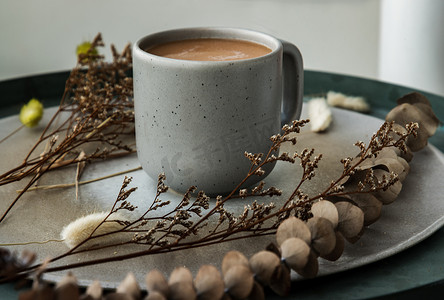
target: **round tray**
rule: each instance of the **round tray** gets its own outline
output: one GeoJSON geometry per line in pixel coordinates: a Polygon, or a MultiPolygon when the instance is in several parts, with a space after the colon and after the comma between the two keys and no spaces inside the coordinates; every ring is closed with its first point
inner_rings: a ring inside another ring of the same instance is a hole
{"type": "MultiPolygon", "coordinates": [[[[411,171],[403,185],[402,191],[395,203],[384,207],[381,219],[367,228],[362,238],[355,244],[347,244],[345,252],[337,262],[320,261],[320,276],[347,270],[373,262],[397,253],[419,242],[437,230],[444,222],[444,203],[440,198],[444,191],[441,181],[444,162],[442,154],[434,146],[429,146],[415,155],[411,165],[411,171]]],[[[115,177],[81,186],[79,197],[75,197],[73,188],[31,191],[23,197],[0,227],[2,241],[9,243],[58,239],[63,227],[78,218],[92,212],[110,211],[125,175],[115,177]]],[[[224,254],[230,250],[239,250],[249,257],[275,240],[273,236],[249,239],[247,243],[243,240],[177,252],[141,257],[123,261],[85,267],[73,270],[81,285],[87,285],[98,279],[104,287],[115,288],[122,281],[122,275],[132,271],[141,283],[149,270],[157,269],[168,275],[176,266],[186,266],[195,274],[201,265],[210,263],[219,267],[224,254]]],[[[312,195],[326,188],[328,184],[342,172],[341,158],[355,156],[359,150],[353,145],[357,140],[367,141],[383,122],[377,118],[339,109],[333,109],[333,124],[325,134],[312,133],[307,126],[298,136],[298,143],[294,148],[288,146],[281,150],[301,152],[305,148],[312,148],[323,155],[316,177],[302,186],[303,191],[312,195]]],[[[291,194],[300,177],[300,167],[296,165],[280,162],[264,180],[268,186],[275,186],[283,191],[283,196],[257,199],[259,203],[273,202],[279,207],[291,194]]],[[[134,178],[131,186],[139,187],[128,200],[138,208],[128,217],[141,215],[154,199],[156,192],[156,183],[141,170],[127,174],[134,178]]],[[[12,137],[10,141],[0,146],[4,155],[0,168],[7,171],[13,162],[18,163],[29,148],[29,143],[38,138],[38,130],[24,130],[12,137]]],[[[139,166],[136,154],[126,157],[93,164],[85,169],[82,180],[94,179],[139,166]]],[[[142,250],[144,246],[132,245],[76,255],[61,261],[56,265],[92,260],[142,250]]],[[[36,252],[41,257],[54,257],[69,249],[62,243],[50,243],[41,245],[30,245],[13,247],[18,250],[28,249],[36,252]]],[[[72,183],[76,168],[67,168],[45,175],[38,184],[72,183]]],[[[236,215],[240,215],[246,205],[253,200],[232,199],[225,207],[236,215]]],[[[0,135],[6,135],[7,131],[18,126],[18,118],[14,116],[0,120],[0,135]]],[[[0,193],[2,199],[11,199],[23,182],[2,187],[0,193]]],[[[171,200],[173,208],[181,199],[181,195],[172,191],[162,196],[162,200],[171,200]]],[[[47,280],[58,281],[67,273],[63,271],[44,275],[47,280]]],[[[163,214],[171,207],[167,206],[154,213],[163,214]]],[[[0,208],[3,212],[9,202],[3,201],[0,208]]],[[[47,117],[53,114],[54,108],[44,112],[47,117]]],[[[293,280],[300,280],[298,274],[292,273],[293,280]]]]}
{"type": "MultiPolygon", "coordinates": [[[[442,268],[444,248],[444,230],[439,228],[442,224],[441,196],[442,184],[434,178],[442,178],[444,169],[442,155],[433,145],[415,155],[411,172],[399,197],[393,204],[384,207],[382,219],[367,229],[362,239],[353,245],[348,244],[345,253],[338,263],[321,262],[320,278],[301,281],[293,274],[295,280],[290,298],[296,297],[300,299],[366,298],[403,291],[412,288],[427,289],[427,284],[444,279],[442,268]],[[410,186],[418,187],[415,191],[405,190],[410,186]],[[417,194],[417,199],[410,198],[410,192],[417,194]]],[[[74,203],[73,190],[56,190],[49,192],[49,198],[39,192],[30,192],[16,206],[4,226],[9,230],[0,228],[0,240],[4,243],[46,239],[58,237],[62,226],[84,213],[109,209],[116,196],[122,181],[122,176],[107,180],[105,190],[103,184],[81,187],[79,200],[74,203]],[[19,211],[23,211],[20,230],[12,226],[19,211]],[[57,214],[68,216],[64,221],[57,214]]],[[[372,106],[372,115],[382,118],[395,103],[396,98],[412,90],[408,88],[362,78],[319,72],[305,71],[305,91],[309,96],[333,90],[366,97],[372,106]]],[[[364,141],[383,122],[379,119],[346,111],[334,110],[335,121],[328,135],[302,134],[299,146],[315,147],[320,152],[329,154],[324,164],[352,154],[357,150],[351,144],[358,139],[364,141]],[[336,130],[343,130],[345,125],[348,134],[335,135],[336,130]],[[311,135],[320,143],[314,143],[311,135]],[[351,127],[349,119],[354,119],[351,127]],[[324,150],[327,143],[328,151],[324,150]]],[[[19,106],[33,96],[39,97],[47,105],[56,104],[63,90],[63,84],[69,72],[61,72],[0,82],[0,91],[2,95],[0,117],[17,113],[19,106]]],[[[201,262],[219,264],[223,254],[215,258],[208,254],[195,258],[199,252],[192,251],[168,256],[173,262],[166,264],[158,257],[140,259],[145,269],[139,272],[139,277],[156,265],[167,270],[173,266],[184,264],[195,270],[201,262]]],[[[0,164],[3,171],[16,164],[33,143],[39,133],[38,129],[22,131],[0,147],[7,148],[0,164]]],[[[117,161],[89,166],[83,179],[91,178],[117,170],[127,169],[139,164],[134,156],[117,161]]],[[[128,270],[135,270],[134,262],[128,261],[108,268],[114,275],[115,279],[105,278],[98,273],[97,279],[104,278],[104,285],[112,286],[123,279],[128,270]]],[[[141,171],[129,174],[135,177],[132,185],[139,187],[138,191],[131,200],[137,205],[140,193],[151,191],[153,182],[141,171]]],[[[251,243],[223,244],[212,253],[224,253],[234,247],[248,255],[266,246],[266,242],[257,241],[252,249],[244,244],[251,243]]],[[[282,175],[296,171],[288,166],[278,166],[265,180],[270,185],[282,184],[282,175]]],[[[444,108],[444,98],[426,93],[439,117],[443,120],[444,108]]],[[[0,187],[1,207],[6,206],[17,188],[23,187],[23,182],[6,191],[5,187],[0,187]]],[[[1,134],[8,133],[19,124],[16,116],[1,120],[1,134]]],[[[63,244],[52,244],[53,249],[35,248],[41,260],[46,254],[57,253],[66,249],[63,244]]],[[[94,276],[94,271],[84,269],[73,270],[85,285],[94,276]]],[[[443,128],[440,128],[430,143],[444,150],[443,128]]],[[[58,182],[72,182],[73,172],[65,169],[57,178],[58,182]]],[[[7,300],[15,298],[10,285],[0,286],[0,290],[7,300]]],[[[39,184],[53,183],[54,177],[47,175],[39,184]]],[[[52,280],[58,280],[64,273],[50,275],[52,280]]],[[[280,298],[270,293],[266,299],[280,298]]],[[[202,252],[212,252],[211,248],[202,252]]]]}

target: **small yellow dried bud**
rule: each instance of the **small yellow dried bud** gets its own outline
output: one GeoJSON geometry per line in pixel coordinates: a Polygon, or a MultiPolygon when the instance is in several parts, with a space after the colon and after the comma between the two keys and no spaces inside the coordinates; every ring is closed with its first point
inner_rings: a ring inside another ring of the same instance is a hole
{"type": "Polygon", "coordinates": [[[37,125],[42,118],[43,114],[43,106],[41,102],[34,98],[32,98],[29,102],[22,107],[19,116],[19,118],[22,123],[23,124],[28,127],[33,127],[37,125]]]}
{"type": "MultiPolygon", "coordinates": [[[[80,54],[81,55],[85,55],[88,54],[97,55],[98,53],[97,49],[96,48],[92,48],[92,46],[91,42],[87,41],[78,45],[76,49],[76,54],[78,58],[80,54]],[[89,54],[88,52],[89,50],[89,54]]],[[[81,61],[85,62],[87,61],[87,58],[86,57],[84,60],[81,61]]]]}

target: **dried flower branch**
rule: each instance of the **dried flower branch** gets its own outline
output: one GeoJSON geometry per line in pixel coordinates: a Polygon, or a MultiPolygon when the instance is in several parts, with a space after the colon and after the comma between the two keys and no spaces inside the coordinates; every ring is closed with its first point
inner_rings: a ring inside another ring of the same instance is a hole
{"type": "MultiPolygon", "coordinates": [[[[9,207],[0,218],[1,223],[15,204],[28,189],[46,172],[61,167],[126,155],[135,151],[125,139],[134,135],[134,123],[132,78],[128,74],[131,69],[132,59],[129,45],[119,54],[112,45],[114,57],[111,63],[105,62],[102,56],[95,51],[87,51],[79,55],[78,64],[72,71],[66,83],[65,90],[59,108],[43,131],[39,139],[26,156],[22,164],[0,176],[0,186],[30,177],[29,182],[24,189],[12,202],[9,207]],[[42,154],[36,152],[43,147],[47,147],[42,154]],[[86,152],[84,156],[79,156],[82,151],[86,152]],[[59,123],[61,119],[65,120],[59,123]]],[[[104,45],[99,33],[90,45],[90,49],[95,49],[104,45]]]]}

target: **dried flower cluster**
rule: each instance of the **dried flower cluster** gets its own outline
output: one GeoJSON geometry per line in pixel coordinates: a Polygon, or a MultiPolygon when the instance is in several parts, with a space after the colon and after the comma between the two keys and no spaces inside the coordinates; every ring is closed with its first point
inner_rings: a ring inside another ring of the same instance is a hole
{"type": "Polygon", "coordinates": [[[65,89],[59,108],[43,131],[39,139],[29,152],[20,165],[0,175],[0,186],[25,179],[30,179],[25,188],[11,203],[8,209],[0,215],[0,224],[21,197],[46,172],[57,168],[121,156],[135,151],[133,147],[134,123],[134,115],[132,97],[133,93],[132,80],[130,74],[132,59],[129,45],[119,54],[112,45],[113,61],[109,63],[105,62],[103,56],[99,55],[95,49],[103,45],[100,33],[90,45],[90,49],[78,55],[78,64],[72,71],[66,83],[65,89]]]}
{"type": "MultiPolygon", "coordinates": [[[[290,269],[309,279],[318,273],[318,259],[337,260],[342,254],[346,241],[355,243],[363,233],[365,226],[378,220],[383,204],[394,202],[402,187],[402,183],[409,170],[408,162],[412,157],[412,152],[420,150],[439,124],[426,98],[414,94],[404,97],[403,103],[388,114],[387,120],[367,143],[357,141],[358,155],[341,159],[343,172],[315,196],[310,196],[302,191],[303,184],[315,176],[323,154],[316,155],[314,149],[304,149],[300,152],[279,152],[283,144],[296,145],[297,135],[309,120],[294,121],[282,127],[282,132],[271,137],[272,145],[267,153],[244,153],[245,157],[251,162],[251,167],[244,179],[226,197],[218,196],[214,202],[203,192],[191,186],[179,202],[173,205],[169,200],[164,175],[160,174],[157,183],[156,194],[145,211],[137,215],[129,199],[135,188],[129,188],[131,177],[125,179],[113,205],[108,212],[86,216],[70,224],[63,230],[62,237],[70,249],[42,263],[18,263],[18,258],[9,259],[4,250],[0,251],[3,264],[15,266],[0,274],[0,282],[13,280],[36,273],[66,270],[147,255],[177,251],[240,239],[276,234],[276,243],[248,258],[238,251],[228,252],[222,261],[221,272],[214,266],[202,266],[194,279],[188,269],[178,268],[171,273],[167,281],[158,271],[150,271],[146,278],[147,299],[196,299],[260,299],[264,297],[263,287],[267,286],[280,295],[288,293],[290,285],[290,269]],[[273,202],[259,203],[258,198],[283,196],[279,187],[269,187],[263,182],[249,188],[241,187],[250,177],[265,175],[264,166],[278,161],[292,164],[299,163],[303,174],[295,183],[291,194],[278,208],[273,202]],[[51,263],[72,255],[129,244],[141,246],[132,252],[94,260],[88,260],[52,267],[51,263]],[[241,198],[247,203],[241,215],[236,215],[225,208],[225,202],[235,198],[241,198]],[[169,208],[166,213],[156,214],[160,208],[169,208]],[[406,110],[412,112],[407,119],[403,119],[406,110]]],[[[105,63],[100,55],[91,50],[79,56],[79,67],[73,70],[67,84],[64,98],[56,114],[22,165],[0,177],[0,185],[15,181],[31,175],[32,179],[22,194],[43,174],[56,167],[118,156],[133,152],[133,148],[123,139],[128,136],[133,137],[132,81],[126,74],[131,62],[130,52],[128,47],[121,55],[114,52],[113,63],[105,63]],[[39,144],[48,144],[44,153],[35,158],[30,158],[39,144]],[[55,128],[55,119],[63,112],[68,112],[68,118],[55,128]],[[95,145],[92,152],[86,145],[95,145]]],[[[75,299],[81,296],[72,275],[52,289],[40,283],[37,276],[36,283],[26,299],[34,299],[38,293],[73,293],[75,299]]],[[[129,275],[115,292],[111,299],[140,299],[143,294],[133,276],[129,275]]],[[[103,295],[100,285],[94,284],[82,298],[89,299],[101,299],[103,295]]],[[[93,41],[91,49],[102,44],[100,36],[93,41]]]]}

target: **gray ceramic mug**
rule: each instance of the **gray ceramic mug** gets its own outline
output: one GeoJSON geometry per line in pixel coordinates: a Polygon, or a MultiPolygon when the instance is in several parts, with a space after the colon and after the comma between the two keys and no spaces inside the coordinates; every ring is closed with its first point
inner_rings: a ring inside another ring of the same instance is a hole
{"type": "MultiPolygon", "coordinates": [[[[133,63],[136,139],[138,158],[144,170],[155,180],[161,172],[165,173],[167,186],[179,192],[183,192],[193,185],[211,195],[228,193],[244,179],[250,167],[250,162],[244,155],[245,151],[253,153],[267,153],[271,144],[269,137],[280,132],[281,124],[300,117],[303,94],[303,66],[301,54],[295,46],[266,34],[249,30],[234,28],[213,28],[187,28],[156,33],[142,38],[133,47],[133,63]],[[271,49],[270,53],[256,58],[230,61],[195,61],[174,59],[153,55],[144,50],[154,45],[177,40],[192,39],[196,38],[242,39],[264,45],[271,49]]],[[[245,184],[251,185],[264,178],[255,176],[245,184]]],[[[265,171],[270,172],[273,167],[271,164],[265,171]]]]}

